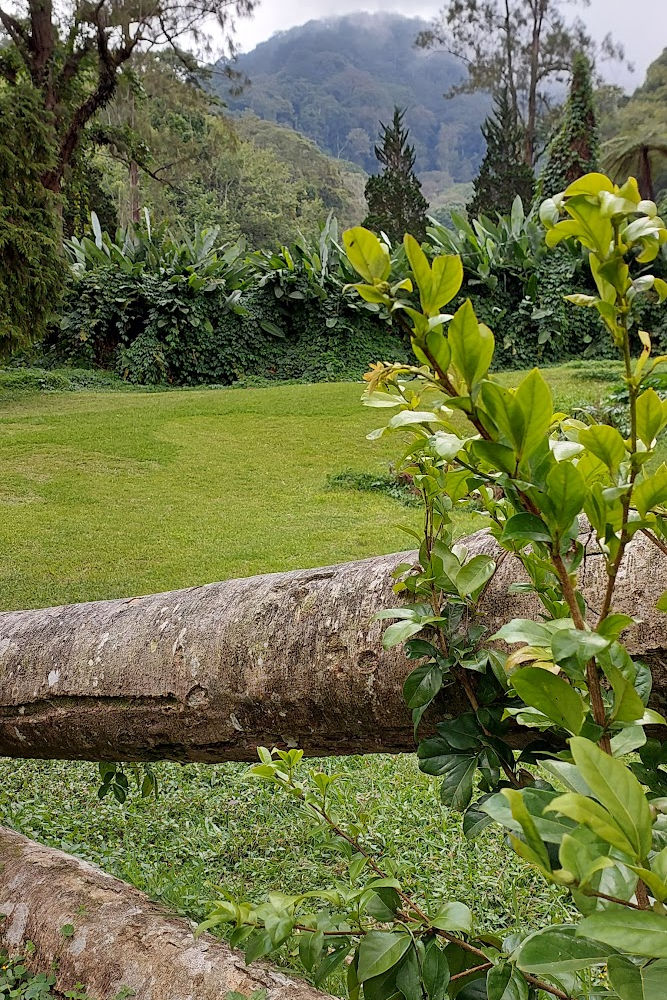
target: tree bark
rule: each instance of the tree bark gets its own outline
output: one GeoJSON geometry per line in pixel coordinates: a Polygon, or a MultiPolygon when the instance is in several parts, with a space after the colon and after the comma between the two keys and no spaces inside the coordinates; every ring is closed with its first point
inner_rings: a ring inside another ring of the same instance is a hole
{"type": "MultiPolygon", "coordinates": [[[[416,555],[403,553],[329,567],[234,580],[158,595],[0,614],[0,755],[51,759],[220,761],[256,759],[256,745],[299,746],[310,755],[411,751],[414,747],[411,717],[402,697],[402,682],[411,668],[400,647],[385,652],[381,645],[382,624],[372,620],[375,612],[402,603],[392,592],[392,569],[416,555]]],[[[667,617],[654,607],[667,582],[665,556],[642,534],[629,545],[620,574],[614,609],[641,619],[626,634],[629,648],[652,667],[654,682],[652,703],[659,711],[667,706],[667,617]]],[[[510,618],[540,615],[540,606],[532,595],[507,593],[510,585],[523,577],[519,563],[510,556],[503,560],[484,598],[489,636],[510,618]]],[[[591,546],[582,573],[583,589],[593,622],[602,602],[606,581],[603,563],[591,546]]],[[[434,707],[434,716],[455,715],[468,708],[463,690],[450,684],[434,707]]],[[[471,552],[498,552],[495,541],[483,531],[464,540],[471,552]]]]}
{"type": "Polygon", "coordinates": [[[57,988],[63,992],[83,983],[89,996],[102,1000],[115,1000],[126,986],[138,1000],[224,1000],[229,990],[250,997],[255,990],[265,989],[267,1000],[333,1000],[329,995],[260,963],[247,968],[242,954],[229,948],[224,942],[206,933],[196,940],[189,922],[166,912],[137,890],[77,858],[36,843],[8,829],[0,828],[0,912],[7,918],[0,922],[0,943],[12,954],[24,954],[25,941],[32,941],[36,949],[27,962],[36,971],[47,971],[56,963],[57,988]]]}

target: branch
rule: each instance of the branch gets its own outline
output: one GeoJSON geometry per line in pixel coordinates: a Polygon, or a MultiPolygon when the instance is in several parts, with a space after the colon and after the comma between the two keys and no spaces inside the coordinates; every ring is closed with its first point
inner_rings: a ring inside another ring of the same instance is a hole
{"type": "Polygon", "coordinates": [[[30,39],[28,33],[23,25],[14,17],[0,7],[0,22],[16,47],[26,65],[29,66],[30,62],[30,53],[29,49],[30,39]]]}

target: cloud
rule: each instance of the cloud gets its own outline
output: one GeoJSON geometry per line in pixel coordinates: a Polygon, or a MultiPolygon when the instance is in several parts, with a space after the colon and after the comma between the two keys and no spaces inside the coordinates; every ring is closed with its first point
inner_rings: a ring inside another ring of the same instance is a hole
{"type": "MultiPolygon", "coordinates": [[[[635,73],[631,75],[628,71],[602,67],[604,74],[618,84],[632,88],[643,80],[647,65],[657,57],[667,43],[664,14],[664,0],[633,0],[631,7],[626,0],[592,0],[588,8],[571,2],[569,16],[580,16],[595,37],[600,40],[607,32],[624,43],[629,60],[635,65],[635,73]]],[[[236,43],[242,51],[247,51],[276,32],[317,19],[363,11],[390,11],[409,16],[433,19],[444,4],[438,0],[309,0],[262,0],[253,18],[239,21],[236,43]]]]}

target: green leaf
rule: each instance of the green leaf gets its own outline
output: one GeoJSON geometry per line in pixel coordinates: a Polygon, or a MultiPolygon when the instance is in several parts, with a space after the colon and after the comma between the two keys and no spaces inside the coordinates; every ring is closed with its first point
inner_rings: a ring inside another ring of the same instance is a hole
{"type": "Polygon", "coordinates": [[[421,986],[420,964],[417,957],[417,952],[413,946],[406,955],[397,972],[396,979],[396,986],[400,991],[404,1000],[423,1000],[423,993],[421,986]]]}
{"type": "Polygon", "coordinates": [[[320,961],[324,946],[324,935],[322,931],[317,931],[313,933],[308,933],[302,932],[299,936],[299,954],[300,960],[304,967],[308,972],[312,971],[316,964],[320,961]]]}
{"type": "Polygon", "coordinates": [[[427,258],[418,241],[411,235],[406,233],[403,242],[407,258],[420,294],[420,300],[423,311],[428,314],[429,306],[432,296],[432,278],[431,269],[427,258]]]}
{"type": "Polygon", "coordinates": [[[319,987],[323,981],[334,973],[345,961],[349,953],[349,946],[346,942],[342,947],[337,948],[325,956],[320,964],[312,974],[315,985],[319,987]]]}
{"type": "Polygon", "coordinates": [[[575,925],[552,925],[529,935],[522,943],[516,955],[516,964],[521,970],[537,975],[557,976],[561,974],[588,968],[604,963],[615,950],[583,936],[576,933],[578,929],[575,925]]]}
{"type": "Polygon", "coordinates": [[[463,378],[469,390],[487,373],[494,353],[494,338],[490,330],[482,324],[479,324],[471,303],[468,298],[455,314],[449,326],[448,337],[452,355],[452,362],[463,378]]]}
{"type": "Polygon", "coordinates": [[[378,931],[369,931],[363,938],[359,946],[357,972],[358,980],[362,983],[369,979],[386,972],[398,963],[411,945],[411,937],[407,934],[400,934],[378,931]]]}
{"type": "MultiPolygon", "coordinates": [[[[373,285],[358,283],[351,286],[355,289],[363,300],[370,303],[383,304],[390,304],[391,300],[385,291],[373,285]]],[[[283,338],[286,335],[282,334],[283,338]]]]}
{"type": "Polygon", "coordinates": [[[650,449],[654,441],[667,423],[667,400],[663,401],[652,387],[641,394],[637,400],[637,432],[640,440],[650,449]]]}
{"type": "Polygon", "coordinates": [[[460,902],[448,902],[439,908],[436,914],[431,921],[431,925],[438,929],[446,931],[457,931],[469,934],[472,930],[472,914],[468,906],[460,902]]]}
{"type": "Polygon", "coordinates": [[[419,623],[411,620],[403,620],[390,625],[383,633],[382,644],[384,649],[388,649],[405,641],[422,630],[423,626],[419,623]]]}
{"type": "Polygon", "coordinates": [[[386,281],[390,274],[391,266],[389,253],[387,249],[373,233],[362,227],[355,227],[344,231],[343,236],[343,241],[349,261],[355,269],[368,283],[373,284],[377,281],[386,281]]]}
{"type": "MultiPolygon", "coordinates": [[[[545,815],[548,805],[558,798],[558,793],[550,790],[527,787],[521,793],[525,804],[532,817],[538,836],[546,843],[560,844],[564,836],[574,829],[575,824],[569,820],[545,815]]],[[[479,804],[479,809],[507,829],[518,833],[522,832],[521,824],[513,816],[509,801],[502,793],[487,795],[479,804]]]]}
{"type": "Polygon", "coordinates": [[[640,967],[623,956],[612,956],[607,963],[607,971],[610,984],[617,994],[620,1000],[664,1000],[667,981],[667,961],[661,960],[640,967]]]}
{"type": "Polygon", "coordinates": [[[450,977],[449,967],[447,957],[444,951],[438,947],[437,941],[433,938],[427,943],[422,966],[422,976],[424,985],[427,991],[429,1000],[445,1000],[450,977]]]}
{"type": "Polygon", "coordinates": [[[631,857],[636,853],[632,843],[611,814],[594,799],[579,793],[568,792],[556,798],[544,808],[546,812],[552,811],[557,812],[587,827],[603,840],[631,857]]]}
{"type": "Polygon", "coordinates": [[[387,887],[376,887],[366,904],[366,912],[381,922],[386,922],[393,921],[395,914],[401,903],[400,897],[396,889],[387,887]]]}
{"type": "Polygon", "coordinates": [[[550,622],[537,622],[530,619],[514,619],[504,625],[491,637],[491,641],[500,640],[512,644],[521,642],[530,645],[548,647],[552,641],[552,635],[562,629],[573,629],[573,623],[571,619],[561,619],[550,622]]]}
{"type": "Polygon", "coordinates": [[[584,175],[573,182],[567,187],[564,193],[566,197],[577,195],[597,195],[602,191],[613,192],[614,188],[612,181],[604,174],[597,172],[591,172],[584,175]]]}
{"type": "Polygon", "coordinates": [[[430,330],[425,337],[425,346],[426,350],[437,366],[441,373],[445,374],[449,367],[451,360],[451,349],[447,338],[442,330],[430,330]]]}
{"type": "Polygon", "coordinates": [[[636,485],[633,494],[633,503],[644,518],[649,511],[667,504],[667,464],[662,464],[655,473],[636,485]]]}
{"type": "Polygon", "coordinates": [[[597,633],[573,628],[566,628],[554,633],[550,642],[554,663],[563,664],[573,660],[582,669],[590,659],[609,648],[610,640],[597,633]]]}
{"type": "Polygon", "coordinates": [[[437,314],[443,306],[450,302],[460,290],[463,279],[463,269],[461,260],[458,255],[446,255],[434,257],[432,268],[432,284],[426,311],[431,315],[437,314]]]}
{"type": "Polygon", "coordinates": [[[578,927],[578,934],[621,950],[625,953],[641,957],[667,959],[667,916],[646,910],[634,910],[621,906],[612,906],[604,910],[596,912],[585,918],[578,927]]]}
{"type": "Polygon", "coordinates": [[[620,464],[626,456],[626,448],[619,431],[609,425],[597,425],[579,431],[579,441],[589,451],[603,462],[613,475],[617,472],[620,464]]]}
{"type": "Polygon", "coordinates": [[[442,670],[437,664],[429,663],[419,666],[409,674],[404,683],[403,690],[404,699],[408,707],[412,709],[428,705],[441,689],[443,677],[442,670]]]}
{"type": "Polygon", "coordinates": [[[518,970],[511,963],[500,963],[489,970],[487,977],[487,992],[488,1000],[528,1000],[530,991],[528,983],[518,970]]]}
{"type": "Polygon", "coordinates": [[[545,523],[538,517],[529,513],[518,513],[509,518],[505,524],[500,539],[501,544],[515,542],[527,543],[532,542],[551,542],[551,535],[545,523]]]}
{"type": "Polygon", "coordinates": [[[567,682],[559,676],[538,667],[526,667],[514,671],[510,678],[511,684],[525,703],[537,709],[559,726],[576,735],[581,731],[586,712],[586,707],[580,694],[567,682]]]}
{"type": "Polygon", "coordinates": [[[553,402],[550,388],[538,369],[534,369],[523,378],[516,389],[515,398],[524,415],[524,431],[517,450],[519,455],[527,458],[542,444],[547,436],[553,417],[553,402]]]}
{"type": "Polygon", "coordinates": [[[652,821],[650,808],[641,784],[623,762],[612,758],[587,739],[575,737],[570,740],[570,747],[577,767],[590,788],[592,794],[610,813],[635,849],[640,858],[646,858],[651,849],[652,839],[652,821]]]}
{"type": "Polygon", "coordinates": [[[463,811],[467,806],[472,798],[473,780],[477,764],[477,755],[450,754],[443,762],[437,774],[443,779],[440,789],[440,798],[443,804],[456,811],[463,811]]]}
{"type": "Polygon", "coordinates": [[[480,395],[482,407],[497,427],[500,434],[510,443],[517,455],[523,447],[526,432],[526,416],[521,406],[510,391],[494,382],[487,381],[483,383],[480,395]]]}
{"type": "Polygon", "coordinates": [[[586,486],[583,477],[576,466],[569,462],[563,461],[555,465],[547,475],[546,483],[547,517],[559,532],[568,531],[575,517],[581,512],[586,495],[586,486]]]}
{"type": "Polygon", "coordinates": [[[514,838],[512,840],[515,850],[528,860],[536,864],[545,871],[549,872],[551,867],[547,850],[538,832],[533,818],[528,810],[522,793],[515,789],[506,789],[500,793],[509,801],[512,816],[520,825],[530,852],[535,857],[528,857],[521,847],[521,843],[514,838]]]}
{"type": "Polygon", "coordinates": [[[495,561],[489,556],[478,554],[468,561],[456,575],[455,583],[461,599],[474,594],[493,576],[496,566],[495,561]]]}
{"type": "Polygon", "coordinates": [[[266,930],[262,929],[256,931],[248,938],[245,949],[245,962],[247,966],[257,959],[263,957],[271,952],[274,947],[270,933],[266,930]]]}
{"type": "Polygon", "coordinates": [[[612,721],[625,722],[633,722],[643,717],[645,707],[633,684],[619,669],[612,664],[603,661],[604,672],[611,684],[614,692],[614,702],[611,715],[612,721]]]}

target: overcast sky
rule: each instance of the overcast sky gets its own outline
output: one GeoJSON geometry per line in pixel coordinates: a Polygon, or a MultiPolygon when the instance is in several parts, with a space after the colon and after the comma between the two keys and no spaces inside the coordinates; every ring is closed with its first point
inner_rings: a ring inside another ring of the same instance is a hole
{"type": "MultiPolygon", "coordinates": [[[[624,43],[629,60],[635,64],[636,72],[631,76],[624,71],[615,82],[631,87],[642,82],[646,66],[656,58],[667,44],[667,0],[592,0],[589,8],[580,7],[577,12],[587,24],[594,37],[601,38],[609,30],[616,40],[624,43]]],[[[238,26],[237,43],[242,51],[247,51],[276,32],[304,23],[308,20],[358,11],[395,11],[403,14],[431,19],[443,5],[436,0],[338,0],[262,0],[253,19],[241,21],[238,26]]],[[[575,12],[578,5],[570,4],[575,12]]]]}

